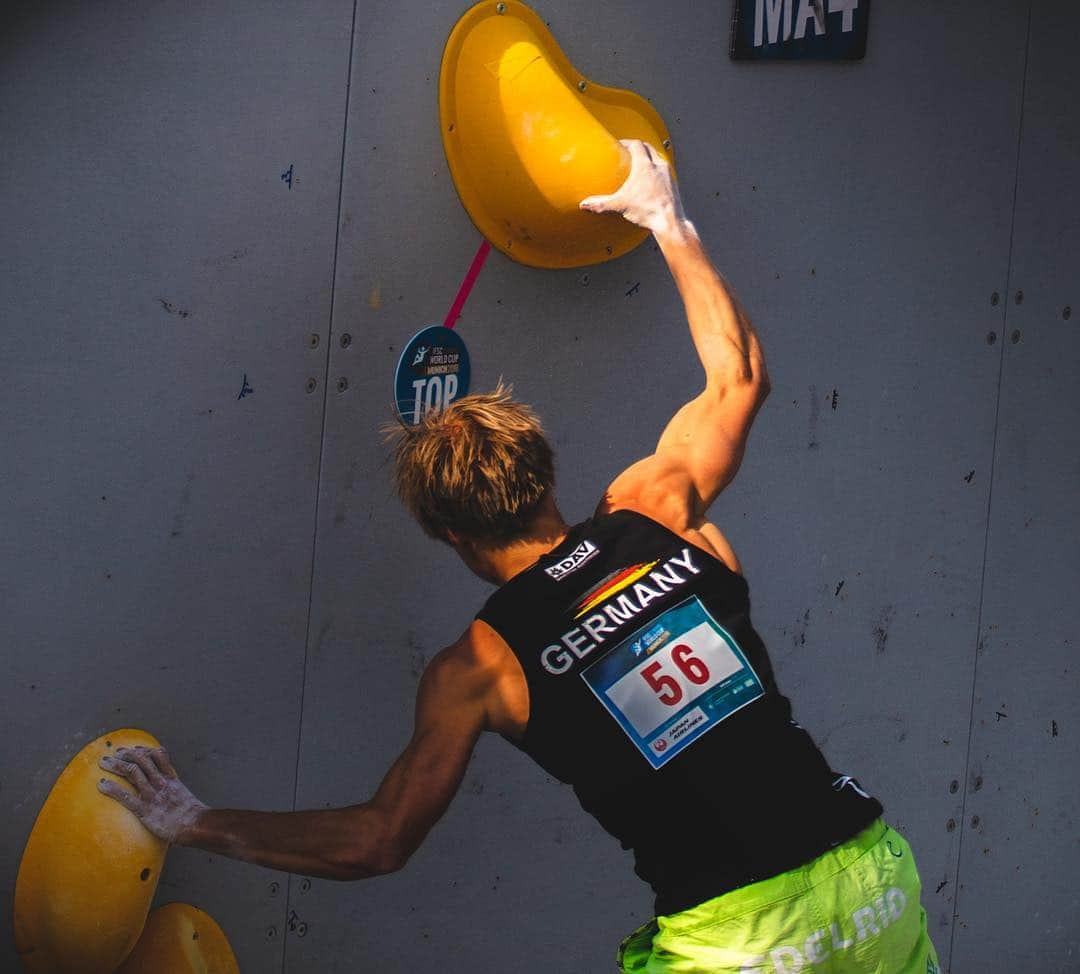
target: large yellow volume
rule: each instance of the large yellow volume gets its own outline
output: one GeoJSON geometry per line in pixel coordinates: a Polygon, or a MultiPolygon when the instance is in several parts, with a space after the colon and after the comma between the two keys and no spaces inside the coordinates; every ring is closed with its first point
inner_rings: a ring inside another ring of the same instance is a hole
{"type": "Polygon", "coordinates": [[[581,212],[578,205],[586,196],[614,193],[629,174],[630,158],[620,139],[642,139],[671,162],[670,139],[664,122],[648,102],[633,92],[592,84],[573,67],[538,15],[522,2],[486,0],[469,9],[452,30],[443,55],[439,91],[442,138],[450,170],[463,205],[479,231],[510,258],[537,267],[574,267],[606,261],[627,252],[644,240],[648,233],[615,215],[581,212]]]}
{"type": "Polygon", "coordinates": [[[104,736],[84,747],[61,773],[39,813],[26,846],[17,877],[14,910],[15,943],[26,971],[36,974],[113,974],[140,938],[169,845],[154,836],[125,808],[97,790],[98,780],[107,776],[129,788],[127,782],[100,769],[98,759],[123,747],[160,746],[154,737],[138,729],[123,729],[104,736]]]}
{"type": "Polygon", "coordinates": [[[117,974],[239,974],[239,968],[234,954],[225,935],[211,916],[195,907],[184,903],[170,903],[155,910],[151,913],[141,938],[117,974]]]}

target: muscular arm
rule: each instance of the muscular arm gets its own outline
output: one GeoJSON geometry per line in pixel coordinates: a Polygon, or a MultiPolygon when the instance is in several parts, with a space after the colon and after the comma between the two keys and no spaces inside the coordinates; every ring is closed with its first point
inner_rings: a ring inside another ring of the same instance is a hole
{"type": "Polygon", "coordinates": [[[643,143],[628,143],[634,162],[627,182],[614,195],[583,201],[583,207],[599,212],[615,212],[653,231],[683,301],[691,334],[705,373],[705,388],[678,411],[666,427],[652,455],[631,466],[611,484],[603,507],[634,507],[681,532],[703,528],[708,507],[739,471],[751,425],[770,388],[762,348],[746,313],[710,259],[691,223],[686,219],[666,161],[643,143]]]}
{"type": "Polygon", "coordinates": [[[685,478],[692,520],[701,520],[717,495],[732,481],[741,463],[752,423],[769,390],[769,380],[759,340],[741,304],[712,263],[691,224],[685,221],[656,236],[683,301],[692,337],[705,373],[705,389],[679,410],[666,427],[656,447],[654,467],[685,478]]]}
{"type": "Polygon", "coordinates": [[[484,729],[502,729],[502,708],[497,698],[505,678],[504,659],[471,630],[459,642],[440,653],[426,669],[418,691],[414,735],[369,802],[342,808],[281,813],[205,809],[184,788],[164,751],[131,750],[105,762],[102,767],[128,780],[134,791],[108,781],[100,789],[132,810],[146,826],[166,840],[277,869],[330,879],[359,879],[399,870],[447,808],[461,782],[477,738],[484,729]]]}

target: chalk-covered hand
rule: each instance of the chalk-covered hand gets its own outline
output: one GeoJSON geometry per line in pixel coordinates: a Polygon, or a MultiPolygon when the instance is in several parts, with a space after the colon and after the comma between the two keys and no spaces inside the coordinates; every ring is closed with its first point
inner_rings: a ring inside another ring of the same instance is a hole
{"type": "Polygon", "coordinates": [[[102,778],[97,786],[100,792],[117,801],[134,814],[152,834],[170,843],[176,843],[197,821],[206,808],[181,781],[164,748],[131,747],[119,749],[116,754],[103,757],[99,762],[100,767],[127,780],[135,788],[133,792],[108,779],[102,778]]]}
{"type": "Polygon", "coordinates": [[[629,151],[631,158],[631,171],[621,187],[612,194],[586,197],[579,205],[581,209],[597,213],[613,212],[621,215],[630,222],[649,230],[658,236],[677,231],[685,222],[685,216],[677,187],[673,181],[670,165],[659,152],[647,143],[637,140],[621,140],[621,144],[629,151]]]}

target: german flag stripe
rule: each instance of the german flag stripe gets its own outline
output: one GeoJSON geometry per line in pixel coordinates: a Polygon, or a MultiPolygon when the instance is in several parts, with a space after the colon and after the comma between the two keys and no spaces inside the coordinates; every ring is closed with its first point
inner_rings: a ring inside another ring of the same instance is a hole
{"type": "Polygon", "coordinates": [[[577,604],[577,608],[592,600],[602,593],[607,591],[618,584],[625,579],[636,572],[642,567],[642,562],[628,567],[613,573],[603,580],[600,585],[584,596],[577,604]]]}
{"type": "Polygon", "coordinates": [[[602,602],[626,588],[653,570],[660,560],[656,560],[650,563],[634,565],[624,570],[586,596],[574,618],[579,618],[602,602]]]}

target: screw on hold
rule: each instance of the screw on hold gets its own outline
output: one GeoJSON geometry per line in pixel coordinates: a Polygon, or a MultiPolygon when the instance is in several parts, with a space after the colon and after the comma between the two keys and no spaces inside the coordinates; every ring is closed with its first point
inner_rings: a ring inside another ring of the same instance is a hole
{"type": "Polygon", "coordinates": [[[306,878],[301,881],[300,885],[300,889],[301,893],[305,893],[309,891],[311,887],[311,880],[306,878]]]}
{"type": "Polygon", "coordinates": [[[318,384],[316,379],[313,377],[309,377],[306,384],[306,390],[309,394],[313,393],[316,389],[318,384]]]}
{"type": "Polygon", "coordinates": [[[353,340],[351,334],[345,332],[340,339],[340,344],[342,348],[347,348],[351,345],[353,340]]]}
{"type": "Polygon", "coordinates": [[[983,780],[982,776],[976,776],[973,783],[973,789],[976,791],[980,791],[983,785],[983,780]]]}
{"type": "Polygon", "coordinates": [[[590,276],[587,274],[583,274],[580,279],[580,285],[587,287],[590,282],[590,276]]]}
{"type": "Polygon", "coordinates": [[[949,789],[950,794],[956,794],[959,788],[959,781],[954,779],[950,782],[949,789]]]}
{"type": "Polygon", "coordinates": [[[1015,303],[1018,305],[1022,304],[1024,299],[1024,292],[1021,290],[1017,290],[1015,297],[1015,303]]]}
{"type": "Polygon", "coordinates": [[[506,7],[505,3],[500,2],[496,4],[496,12],[501,15],[505,13],[506,7]]]}
{"type": "Polygon", "coordinates": [[[995,344],[997,340],[996,332],[992,331],[987,334],[986,339],[987,344],[991,346],[995,344]]]}
{"type": "Polygon", "coordinates": [[[308,343],[311,348],[314,349],[318,348],[320,341],[320,336],[316,333],[312,333],[309,337],[308,343]]]}
{"type": "Polygon", "coordinates": [[[662,145],[665,150],[670,149],[671,145],[671,139],[664,139],[662,145]]]}
{"type": "Polygon", "coordinates": [[[950,818],[946,824],[946,830],[950,833],[954,831],[956,827],[956,823],[955,820],[950,818]]]}
{"type": "Polygon", "coordinates": [[[1014,345],[1019,343],[1021,339],[1021,333],[1019,329],[1015,329],[1011,334],[1011,341],[1014,345]]]}
{"type": "Polygon", "coordinates": [[[308,925],[304,922],[300,922],[296,928],[296,933],[298,937],[305,937],[308,930],[308,925]]]}
{"type": "Polygon", "coordinates": [[[581,80],[578,84],[579,91],[585,92],[587,88],[587,83],[585,80],[581,80]]]}
{"type": "Polygon", "coordinates": [[[347,378],[341,377],[338,381],[337,385],[337,389],[339,393],[344,393],[347,389],[349,384],[347,378]]]}
{"type": "Polygon", "coordinates": [[[1070,320],[1072,312],[1071,306],[1065,306],[1062,313],[1063,320],[1070,320]]]}
{"type": "Polygon", "coordinates": [[[1000,294],[996,291],[992,293],[990,301],[991,305],[996,307],[1000,301],[1000,294]]]}
{"type": "Polygon", "coordinates": [[[978,829],[981,823],[981,818],[977,815],[973,815],[971,819],[971,829],[978,829]]]}
{"type": "Polygon", "coordinates": [[[266,935],[267,939],[272,939],[276,936],[277,932],[276,927],[270,926],[266,931],[266,935]]]}
{"type": "Polygon", "coordinates": [[[275,881],[270,883],[269,888],[269,892],[271,896],[276,896],[280,889],[279,883],[275,881]]]}

